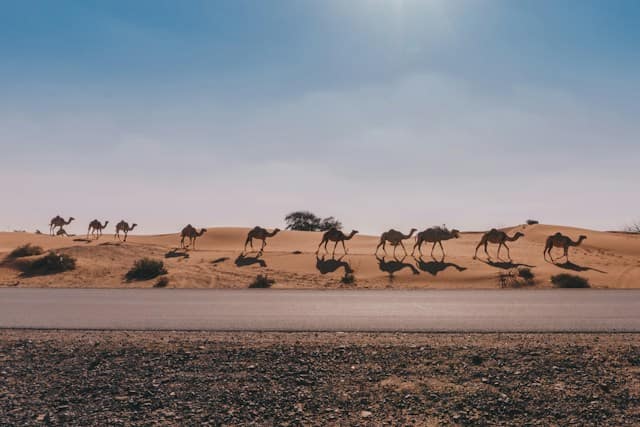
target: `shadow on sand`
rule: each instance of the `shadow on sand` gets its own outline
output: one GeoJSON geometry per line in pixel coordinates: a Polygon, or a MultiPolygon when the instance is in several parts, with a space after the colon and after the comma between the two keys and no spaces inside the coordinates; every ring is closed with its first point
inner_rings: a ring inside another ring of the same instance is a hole
{"type": "Polygon", "coordinates": [[[417,266],[421,271],[426,272],[434,276],[435,276],[449,268],[453,268],[459,272],[465,271],[467,268],[458,265],[454,263],[444,262],[444,257],[439,261],[432,257],[433,261],[426,261],[421,257],[418,258],[414,257],[417,266]]]}
{"type": "Polygon", "coordinates": [[[515,263],[512,261],[501,261],[483,260],[477,257],[477,260],[485,264],[495,268],[506,270],[523,267],[531,268],[535,268],[535,266],[521,263],[515,263]]]}
{"type": "Polygon", "coordinates": [[[245,254],[240,254],[235,261],[235,265],[238,267],[244,267],[253,265],[258,264],[262,267],[266,267],[267,265],[265,261],[259,255],[255,256],[249,256],[245,254]]]}
{"type": "Polygon", "coordinates": [[[415,268],[413,264],[404,262],[405,256],[400,259],[394,258],[390,261],[386,261],[384,255],[382,258],[376,255],[380,270],[389,274],[390,279],[392,279],[394,274],[395,273],[405,268],[409,268],[414,275],[418,275],[419,271],[415,268]]]}
{"type": "Polygon", "coordinates": [[[559,263],[552,262],[552,264],[560,268],[573,271],[580,272],[589,271],[593,271],[604,274],[609,274],[605,271],[590,267],[582,266],[575,264],[569,261],[565,261],[567,262],[561,264],[559,263]]]}
{"type": "Polygon", "coordinates": [[[353,272],[349,262],[341,260],[346,256],[343,255],[336,259],[333,255],[330,259],[326,259],[324,254],[321,258],[316,254],[316,267],[319,272],[324,275],[330,273],[334,272],[343,267],[345,275],[353,272]]]}

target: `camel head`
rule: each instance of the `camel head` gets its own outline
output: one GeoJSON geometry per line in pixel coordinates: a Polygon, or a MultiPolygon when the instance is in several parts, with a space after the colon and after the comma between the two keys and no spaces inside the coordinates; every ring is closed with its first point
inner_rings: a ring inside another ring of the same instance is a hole
{"type": "Polygon", "coordinates": [[[455,238],[456,238],[456,239],[460,237],[460,231],[456,229],[454,229],[451,231],[451,235],[455,238]]]}
{"type": "Polygon", "coordinates": [[[587,236],[585,235],[580,235],[578,241],[578,242],[582,242],[582,241],[587,239],[587,236]]]}
{"type": "Polygon", "coordinates": [[[514,235],[513,240],[515,240],[525,236],[525,234],[520,232],[518,232],[514,235]]]}
{"type": "Polygon", "coordinates": [[[354,236],[360,232],[357,230],[352,230],[349,236],[347,237],[350,239],[354,236]]]}
{"type": "Polygon", "coordinates": [[[76,219],[74,217],[70,217],[68,221],[68,223],[70,223],[76,219]]]}
{"type": "Polygon", "coordinates": [[[129,230],[131,231],[132,230],[139,225],[135,223],[133,224],[132,225],[129,230]]]}
{"type": "Polygon", "coordinates": [[[208,229],[203,228],[198,234],[200,236],[201,236],[208,231],[206,230],[208,229]]]}

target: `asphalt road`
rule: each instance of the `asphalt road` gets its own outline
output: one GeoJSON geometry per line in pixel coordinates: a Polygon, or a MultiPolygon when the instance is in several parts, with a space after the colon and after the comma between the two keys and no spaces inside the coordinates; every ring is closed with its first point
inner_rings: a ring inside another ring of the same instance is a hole
{"type": "Polygon", "coordinates": [[[51,329],[267,331],[391,331],[424,332],[640,332],[640,291],[628,290],[343,290],[281,290],[109,289],[28,289],[0,288],[0,328],[51,329]]]}

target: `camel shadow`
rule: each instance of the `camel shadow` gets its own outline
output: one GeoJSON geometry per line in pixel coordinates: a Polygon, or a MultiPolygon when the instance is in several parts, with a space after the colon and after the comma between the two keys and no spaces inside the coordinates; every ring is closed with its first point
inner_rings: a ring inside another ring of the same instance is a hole
{"type": "Polygon", "coordinates": [[[267,267],[266,263],[259,255],[254,257],[255,256],[248,256],[245,254],[240,254],[235,261],[235,265],[238,267],[244,267],[253,265],[257,264],[261,267],[267,267]]]}
{"type": "Polygon", "coordinates": [[[329,260],[325,259],[325,254],[321,258],[316,254],[316,267],[319,272],[323,275],[334,272],[341,268],[344,268],[345,275],[353,272],[349,262],[345,261],[342,261],[345,255],[343,255],[336,259],[332,256],[329,260]]]}
{"type": "Polygon", "coordinates": [[[468,268],[457,265],[456,263],[444,262],[444,257],[439,261],[434,258],[433,257],[433,261],[425,262],[422,257],[416,258],[414,257],[417,266],[421,271],[426,272],[434,276],[435,276],[449,268],[453,268],[459,272],[465,271],[468,268]]]}
{"type": "Polygon", "coordinates": [[[578,272],[593,271],[604,274],[609,274],[605,271],[601,270],[595,268],[577,265],[570,261],[566,261],[566,262],[561,264],[553,262],[552,264],[560,268],[564,269],[578,272]]]}
{"type": "Polygon", "coordinates": [[[395,258],[390,261],[386,261],[384,255],[381,259],[377,254],[376,256],[380,270],[389,274],[389,278],[393,280],[394,274],[406,268],[410,269],[414,275],[418,275],[419,271],[415,268],[413,264],[404,262],[405,256],[400,259],[395,258]]]}
{"type": "Polygon", "coordinates": [[[75,242],[87,243],[91,243],[93,240],[91,239],[81,238],[76,238],[72,240],[75,242]]]}
{"type": "Polygon", "coordinates": [[[501,261],[483,260],[478,258],[477,260],[485,264],[495,268],[506,270],[516,269],[522,267],[531,268],[535,268],[535,266],[521,263],[515,263],[512,261],[501,261]]]}

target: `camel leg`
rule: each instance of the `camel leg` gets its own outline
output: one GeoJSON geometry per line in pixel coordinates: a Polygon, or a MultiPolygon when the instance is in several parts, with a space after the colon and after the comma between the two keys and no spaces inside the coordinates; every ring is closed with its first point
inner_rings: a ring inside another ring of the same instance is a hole
{"type": "Polygon", "coordinates": [[[569,249],[570,248],[566,247],[564,249],[564,255],[566,259],[567,264],[568,263],[570,262],[569,259],[568,252],[569,254],[569,249]]]}
{"type": "Polygon", "coordinates": [[[433,256],[433,252],[436,245],[436,242],[433,242],[433,243],[430,255],[431,255],[432,258],[433,256]]]}
{"type": "Polygon", "coordinates": [[[402,247],[405,257],[408,255],[405,247],[404,246],[403,242],[401,240],[400,245],[402,247]]]}
{"type": "Polygon", "coordinates": [[[488,259],[491,259],[490,253],[489,255],[487,248],[488,246],[488,242],[485,242],[484,245],[484,251],[487,256],[488,259]]]}
{"type": "Polygon", "coordinates": [[[439,242],[438,242],[442,252],[443,258],[446,256],[446,253],[440,240],[439,242]]]}
{"type": "Polygon", "coordinates": [[[342,243],[345,256],[347,253],[346,244],[345,246],[344,240],[341,241],[342,243]]]}
{"type": "Polygon", "coordinates": [[[482,240],[477,246],[475,250],[475,253],[473,259],[477,259],[477,252],[479,248],[483,245],[483,244],[482,240]]]}
{"type": "Polygon", "coordinates": [[[412,250],[412,254],[410,255],[414,256],[416,247],[418,247],[419,243],[417,239],[416,238],[416,243],[414,245],[412,250]]]}
{"type": "Polygon", "coordinates": [[[510,248],[506,245],[508,244],[504,243],[504,246],[507,250],[508,257],[509,261],[512,261],[512,259],[510,255],[510,248]]]}
{"type": "Polygon", "coordinates": [[[252,239],[248,237],[247,238],[244,245],[243,253],[246,253],[247,248],[247,244],[249,244],[249,243],[252,239]]]}
{"type": "Polygon", "coordinates": [[[333,249],[332,256],[336,255],[335,254],[335,252],[337,247],[338,241],[335,241],[334,247],[333,249]]]}
{"type": "Polygon", "coordinates": [[[128,232],[124,232],[124,242],[128,241],[127,240],[128,232]]]}
{"type": "Polygon", "coordinates": [[[263,240],[262,243],[261,247],[259,251],[259,253],[262,253],[264,249],[264,248],[266,245],[266,240],[263,240]]]}

